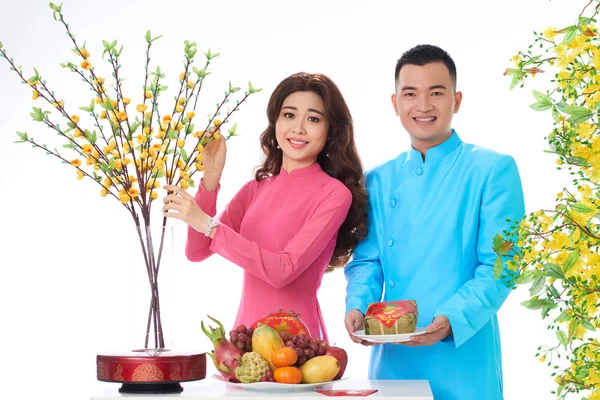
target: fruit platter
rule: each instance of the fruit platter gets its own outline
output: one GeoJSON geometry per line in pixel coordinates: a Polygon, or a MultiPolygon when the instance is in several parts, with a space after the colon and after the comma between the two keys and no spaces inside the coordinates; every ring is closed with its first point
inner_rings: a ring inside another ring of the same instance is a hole
{"type": "Polygon", "coordinates": [[[229,385],[250,390],[308,390],[326,385],[342,379],[348,360],[347,353],[342,348],[334,346],[315,337],[311,337],[308,329],[294,312],[280,312],[265,316],[250,326],[241,325],[236,327],[227,334],[223,324],[213,317],[207,316],[216,326],[201,324],[202,329],[214,346],[214,350],[208,353],[220,374],[212,377],[229,385]]]}

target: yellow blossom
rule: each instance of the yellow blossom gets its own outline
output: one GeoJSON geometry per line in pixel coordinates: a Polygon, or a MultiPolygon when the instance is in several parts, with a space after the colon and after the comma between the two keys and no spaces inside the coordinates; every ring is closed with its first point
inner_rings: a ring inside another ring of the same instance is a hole
{"type": "Polygon", "coordinates": [[[163,115],[162,122],[166,124],[170,124],[172,120],[172,117],[169,115],[165,115],[164,117],[163,115]]]}
{"type": "Polygon", "coordinates": [[[72,166],[79,167],[81,164],[81,160],[77,159],[75,159],[70,162],[72,166]]]}
{"type": "Polygon", "coordinates": [[[84,177],[84,172],[80,170],[78,170],[77,173],[77,179],[80,180],[84,177]]]}
{"type": "MultiPolygon", "coordinates": [[[[192,132],[192,136],[195,138],[200,138],[204,133],[204,131],[198,131],[193,133],[192,132]]],[[[199,150],[202,151],[204,150],[199,150]]]]}
{"type": "Polygon", "coordinates": [[[158,192],[154,191],[152,191],[151,194],[151,198],[152,200],[156,200],[158,197],[158,192]]]}
{"type": "Polygon", "coordinates": [[[33,90],[32,93],[32,99],[35,100],[39,97],[39,94],[37,90],[33,90]]]}
{"type": "Polygon", "coordinates": [[[126,166],[131,163],[131,159],[130,159],[126,157],[127,158],[123,158],[122,163],[122,164],[126,166]]]}
{"type": "Polygon", "coordinates": [[[153,95],[151,91],[146,91],[144,95],[146,99],[152,99],[153,97],[153,95]]]}
{"type": "Polygon", "coordinates": [[[131,101],[130,98],[124,98],[122,99],[123,103],[123,104],[128,105],[129,105],[131,101]]]}
{"type": "Polygon", "coordinates": [[[181,131],[183,128],[183,124],[180,122],[178,122],[176,126],[176,130],[179,131],[181,131]]]}
{"type": "Polygon", "coordinates": [[[185,143],[185,140],[183,139],[181,139],[177,141],[177,146],[180,148],[184,147],[185,143]]]}
{"type": "Polygon", "coordinates": [[[94,79],[94,83],[98,86],[102,86],[105,82],[105,79],[101,77],[96,77],[98,78],[94,79]]]}
{"type": "Polygon", "coordinates": [[[74,135],[73,135],[75,138],[79,138],[83,136],[83,135],[82,131],[76,128],[74,131],[74,135]]]}
{"type": "Polygon", "coordinates": [[[85,48],[81,48],[83,49],[80,49],[80,55],[85,59],[86,59],[90,57],[90,53],[85,48]]]}
{"type": "Polygon", "coordinates": [[[187,73],[183,72],[179,75],[179,78],[180,80],[184,80],[186,78],[186,74],[187,73]]]}
{"type": "Polygon", "coordinates": [[[82,149],[83,153],[88,155],[92,154],[93,149],[94,150],[92,145],[90,144],[84,144],[82,147],[82,149]]]}
{"type": "Polygon", "coordinates": [[[122,148],[123,153],[125,154],[130,152],[130,146],[126,143],[125,143],[122,148]]]}
{"type": "Polygon", "coordinates": [[[539,358],[540,363],[541,362],[545,362],[546,358],[546,356],[543,356],[539,358]]]}
{"type": "Polygon", "coordinates": [[[113,186],[112,185],[112,181],[109,177],[105,177],[103,181],[104,186],[109,187],[113,186]]]}
{"type": "Polygon", "coordinates": [[[543,33],[544,37],[549,40],[554,40],[554,39],[557,29],[553,27],[548,27],[543,33]]]}
{"type": "Polygon", "coordinates": [[[139,104],[138,106],[137,104],[136,110],[141,113],[145,112],[147,110],[147,106],[143,104],[139,104]]]}
{"type": "Polygon", "coordinates": [[[81,64],[81,67],[86,70],[92,69],[91,68],[91,64],[88,60],[84,60],[81,64]]]}
{"type": "Polygon", "coordinates": [[[190,88],[190,89],[194,87],[194,82],[191,80],[189,80],[187,84],[188,88],[190,88]]]}
{"type": "Polygon", "coordinates": [[[194,164],[194,165],[199,172],[202,172],[204,169],[204,167],[202,163],[198,163],[198,162],[194,164]]]}
{"type": "Polygon", "coordinates": [[[153,130],[150,129],[150,127],[145,127],[143,131],[144,131],[144,134],[149,135],[151,135],[153,131],[153,130]]]}
{"type": "Polygon", "coordinates": [[[188,189],[189,187],[189,185],[187,181],[183,180],[180,181],[180,186],[184,189],[188,189]]]}
{"type": "Polygon", "coordinates": [[[183,160],[179,159],[177,164],[177,168],[181,170],[184,170],[186,168],[186,164],[183,160]]]}
{"type": "Polygon", "coordinates": [[[184,104],[186,100],[185,97],[181,97],[177,100],[177,104],[179,105],[183,105],[184,104]]]}
{"type": "Polygon", "coordinates": [[[123,121],[127,120],[127,115],[125,111],[119,111],[116,115],[117,119],[123,121]]]}
{"type": "Polygon", "coordinates": [[[178,105],[176,108],[176,112],[179,113],[183,112],[183,107],[178,105]]]}
{"type": "Polygon", "coordinates": [[[214,140],[218,140],[216,141],[220,140],[221,136],[218,132],[216,133],[215,133],[213,137],[214,137],[214,140]]]}
{"type": "Polygon", "coordinates": [[[141,145],[145,144],[147,140],[147,137],[145,135],[141,135],[141,134],[137,136],[137,143],[141,145]]]}
{"type": "Polygon", "coordinates": [[[108,191],[107,189],[103,187],[100,192],[101,197],[106,197],[107,193],[108,195],[108,191]]]}
{"type": "Polygon", "coordinates": [[[125,192],[120,192],[119,195],[119,199],[123,204],[129,203],[130,199],[130,196],[125,192]]]}
{"type": "Polygon", "coordinates": [[[80,122],[80,117],[76,115],[72,115],[71,118],[72,122],[76,124],[80,122]]]}
{"type": "Polygon", "coordinates": [[[114,168],[119,171],[122,170],[123,166],[123,164],[121,160],[115,160],[114,163],[114,168]]]}
{"type": "Polygon", "coordinates": [[[219,127],[222,123],[221,120],[217,119],[216,118],[213,122],[213,124],[215,127],[219,127]]]}
{"type": "Polygon", "coordinates": [[[107,112],[104,110],[100,113],[99,118],[101,119],[105,119],[107,116],[107,112]]]}
{"type": "Polygon", "coordinates": [[[194,118],[195,116],[195,112],[191,111],[193,112],[187,112],[186,114],[186,118],[190,120],[194,118]]]}

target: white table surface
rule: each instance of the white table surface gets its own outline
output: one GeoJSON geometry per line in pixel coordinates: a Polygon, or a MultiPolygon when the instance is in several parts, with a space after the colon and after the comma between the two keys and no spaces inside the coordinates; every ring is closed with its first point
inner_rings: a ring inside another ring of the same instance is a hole
{"type": "Polygon", "coordinates": [[[338,400],[378,399],[395,400],[434,400],[428,381],[424,380],[365,380],[349,379],[329,384],[321,389],[379,389],[375,393],[369,396],[349,396],[331,397],[312,391],[261,391],[247,390],[229,386],[222,382],[217,381],[208,375],[205,380],[193,382],[182,383],[183,392],[178,394],[158,395],[145,395],[123,394],[117,392],[121,385],[116,383],[105,383],[111,387],[100,393],[91,397],[91,400],[112,400],[125,398],[139,400],[155,400],[181,398],[188,400],[199,400],[224,398],[230,400],[242,400],[262,398],[280,398],[288,400],[299,399],[304,400],[314,398],[338,400]]]}

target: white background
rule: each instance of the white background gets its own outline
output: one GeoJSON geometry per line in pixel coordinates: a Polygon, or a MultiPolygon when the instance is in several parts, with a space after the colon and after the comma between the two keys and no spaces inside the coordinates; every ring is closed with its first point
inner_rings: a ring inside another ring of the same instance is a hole
{"type": "MultiPolygon", "coordinates": [[[[248,79],[265,91],[253,96],[235,117],[241,137],[229,142],[229,151],[219,204],[221,208],[252,174],[261,157],[258,137],[266,125],[265,111],[269,95],[280,80],[297,71],[324,72],[339,85],[353,114],[358,148],[365,167],[369,169],[407,149],[409,141],[390,105],[395,61],[407,49],[419,43],[434,43],[448,50],[457,63],[459,87],[465,98],[453,124],[463,140],[513,155],[520,167],[528,212],[552,206],[555,195],[569,181],[568,174],[558,174],[543,138],[551,129],[551,115],[530,110],[532,86],[543,91],[546,77],[538,76],[523,90],[508,91],[510,80],[502,75],[513,54],[531,44],[533,31],[552,25],[560,28],[573,22],[587,1],[507,0],[501,2],[451,1],[365,1],[199,1],[169,0],[126,1],[104,0],[100,2],[66,1],[64,15],[80,41],[86,40],[98,72],[108,77],[108,64],[100,59],[101,40],[119,39],[125,46],[122,59],[126,95],[137,105],[141,92],[146,30],[165,35],[153,47],[152,65],[160,64],[171,87],[168,98],[172,99],[182,67],[183,39],[195,40],[200,48],[223,53],[213,63],[198,116],[213,110],[230,80],[244,88],[248,79]]],[[[134,289],[145,296],[145,284],[132,222],[115,199],[99,198],[99,187],[90,181],[76,181],[74,171],[26,145],[13,144],[18,129],[53,147],[63,144],[53,132],[30,120],[31,93],[1,59],[0,64],[0,272],[0,399],[33,398],[47,394],[50,398],[83,399],[112,385],[95,381],[95,354],[106,349],[127,350],[140,343],[144,327],[134,325],[132,316],[144,313],[146,306],[134,304],[134,289]]],[[[200,331],[200,322],[210,313],[231,327],[240,299],[241,269],[216,256],[200,264],[189,263],[183,255],[186,227],[174,222],[175,259],[164,268],[163,297],[169,344],[178,349],[210,350],[210,342],[200,331]]],[[[78,61],[62,26],[54,20],[45,0],[0,0],[0,40],[29,76],[35,65],[72,111],[89,103],[91,95],[76,76],[59,67],[59,62],[78,61]]],[[[525,289],[513,293],[500,311],[506,399],[551,399],[554,385],[549,369],[534,357],[538,345],[553,344],[554,335],[548,333],[538,314],[518,305],[528,297],[525,289]]],[[[350,343],[343,326],[345,280],[341,270],[325,276],[319,295],[331,341],[349,350],[348,377],[366,378],[369,350],[350,343]]]]}

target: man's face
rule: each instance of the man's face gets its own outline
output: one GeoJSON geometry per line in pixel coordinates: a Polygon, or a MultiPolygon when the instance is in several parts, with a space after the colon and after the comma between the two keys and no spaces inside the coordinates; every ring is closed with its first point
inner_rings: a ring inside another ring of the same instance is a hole
{"type": "Polygon", "coordinates": [[[451,122],[454,113],[458,112],[462,98],[462,93],[455,91],[454,83],[446,66],[441,62],[434,62],[421,66],[410,64],[404,65],[399,72],[398,81],[396,92],[392,97],[392,102],[396,113],[400,118],[402,125],[409,133],[413,147],[422,152],[439,144],[446,140],[451,135],[451,122]]]}

